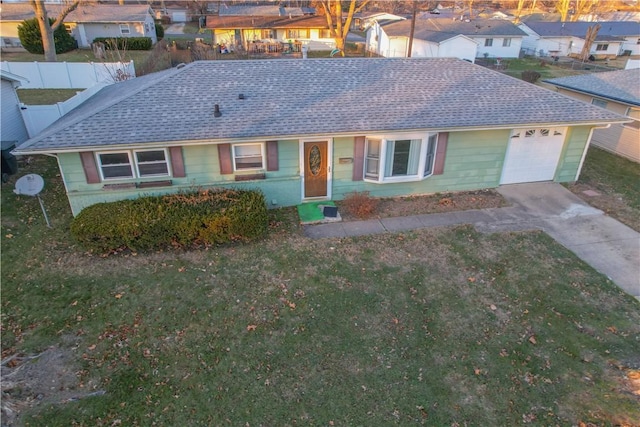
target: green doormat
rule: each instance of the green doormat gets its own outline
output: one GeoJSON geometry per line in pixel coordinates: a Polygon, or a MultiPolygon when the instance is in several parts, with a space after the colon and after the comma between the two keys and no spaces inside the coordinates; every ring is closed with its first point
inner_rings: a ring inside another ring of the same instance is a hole
{"type": "Polygon", "coordinates": [[[319,207],[320,205],[325,206],[335,206],[334,202],[330,201],[320,201],[316,202],[303,203],[297,206],[297,208],[301,224],[302,223],[306,223],[321,222],[325,220],[323,213],[319,207]]]}

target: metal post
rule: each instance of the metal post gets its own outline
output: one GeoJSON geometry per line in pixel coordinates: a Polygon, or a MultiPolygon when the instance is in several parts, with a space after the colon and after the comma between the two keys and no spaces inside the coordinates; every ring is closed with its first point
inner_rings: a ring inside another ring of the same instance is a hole
{"type": "Polygon", "coordinates": [[[41,207],[46,223],[48,228],[52,228],[49,221],[44,205],[39,195],[36,195],[37,198],[41,207]]]}

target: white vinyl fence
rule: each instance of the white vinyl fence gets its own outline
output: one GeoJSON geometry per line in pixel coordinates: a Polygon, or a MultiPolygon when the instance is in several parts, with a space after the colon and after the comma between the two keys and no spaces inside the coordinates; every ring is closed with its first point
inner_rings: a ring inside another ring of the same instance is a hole
{"type": "Polygon", "coordinates": [[[27,105],[21,104],[21,112],[30,138],[32,138],[61,117],[85,101],[107,85],[107,83],[99,83],[83,91],[79,92],[71,98],[63,102],[59,102],[54,105],[27,105]]]}
{"type": "Polygon", "coordinates": [[[112,83],[122,80],[135,77],[135,69],[133,61],[126,63],[119,62],[109,63],[96,63],[92,62],[86,63],[48,62],[13,62],[3,61],[0,65],[1,69],[28,79],[28,83],[23,83],[19,88],[26,89],[86,89],[100,83],[112,83]]]}

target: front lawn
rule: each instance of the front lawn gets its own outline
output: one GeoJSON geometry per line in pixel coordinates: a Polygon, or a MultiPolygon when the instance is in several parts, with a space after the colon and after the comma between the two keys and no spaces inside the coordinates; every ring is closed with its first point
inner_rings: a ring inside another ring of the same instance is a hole
{"type": "Polygon", "coordinates": [[[41,354],[10,379],[24,381],[11,390],[3,380],[3,406],[11,402],[24,411],[21,420],[24,425],[437,425],[640,425],[640,400],[629,377],[640,365],[640,304],[542,232],[479,234],[470,227],[431,229],[409,233],[342,239],[310,240],[300,236],[293,209],[272,211],[271,237],[250,245],[224,246],[188,252],[125,253],[107,257],[86,253],[69,240],[70,214],[54,158],[36,157],[19,171],[43,174],[47,183],[42,196],[54,229],[46,228],[37,199],[12,194],[12,182],[2,185],[2,360],[20,354],[8,367],[18,372],[25,355],[41,354]]]}

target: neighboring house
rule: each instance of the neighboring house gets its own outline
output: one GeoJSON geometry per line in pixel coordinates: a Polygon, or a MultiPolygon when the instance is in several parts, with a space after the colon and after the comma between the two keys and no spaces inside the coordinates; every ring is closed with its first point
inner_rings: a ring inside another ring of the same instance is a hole
{"type": "Polygon", "coordinates": [[[626,117],[458,59],[398,58],[327,58],[238,61],[199,61],[105,87],[93,97],[16,150],[16,154],[56,155],[74,216],[91,204],[203,188],[260,188],[271,207],[296,205],[306,201],[339,200],[354,191],[369,191],[374,198],[492,188],[501,184],[538,181],[574,182],[578,178],[593,127],[627,121],[626,117]]]}
{"type": "Polygon", "coordinates": [[[581,75],[552,79],[545,81],[556,86],[559,93],[564,94],[629,117],[633,121],[622,124],[612,124],[610,128],[595,130],[592,139],[593,145],[640,163],[640,68],[633,69],[581,75]]]}
{"type": "Polygon", "coordinates": [[[365,31],[374,25],[375,22],[389,22],[394,21],[405,20],[406,18],[398,15],[382,12],[377,13],[369,14],[362,14],[354,15],[352,27],[356,30],[365,31]]]}
{"type": "Polygon", "coordinates": [[[306,45],[310,48],[323,50],[335,48],[335,41],[331,36],[325,16],[302,15],[294,16],[285,16],[272,15],[268,16],[206,16],[206,27],[212,30],[214,43],[230,46],[240,46],[251,51],[253,47],[250,43],[259,43],[260,48],[269,49],[270,45],[276,46],[282,43],[294,42],[298,45],[306,45]]]}
{"type": "MultiPolygon", "coordinates": [[[[488,20],[458,21],[429,18],[431,19],[416,19],[411,57],[455,57],[473,62],[476,57],[504,58],[519,58],[522,39],[526,34],[511,22],[502,20],[488,20]]],[[[391,22],[378,22],[371,27],[367,34],[367,50],[386,57],[407,57],[412,22],[408,20],[391,22]]]]}
{"type": "MultiPolygon", "coordinates": [[[[155,45],[157,41],[153,13],[149,5],[81,4],[77,9],[67,15],[64,22],[68,32],[76,39],[80,48],[89,48],[96,37],[149,37],[155,45]]],[[[25,19],[30,19],[35,16],[32,6],[28,3],[7,3],[1,5],[0,16],[0,45],[3,49],[9,47],[21,46],[17,28],[25,19]]],[[[49,16],[55,17],[63,6],[48,4],[47,9],[49,16]]]]}
{"type": "Polygon", "coordinates": [[[27,81],[22,77],[4,70],[0,70],[0,81],[1,85],[0,89],[1,107],[1,118],[0,137],[3,150],[13,145],[18,146],[28,139],[28,133],[20,108],[20,102],[15,89],[27,81]]]}
{"type": "Polygon", "coordinates": [[[621,55],[640,55],[640,23],[631,21],[611,22],[542,22],[529,20],[518,25],[522,30],[527,33],[522,46],[528,54],[534,54],[538,56],[579,56],[585,44],[585,39],[588,29],[596,25],[601,25],[596,38],[590,49],[590,55],[597,59],[614,58],[621,55]]]}

